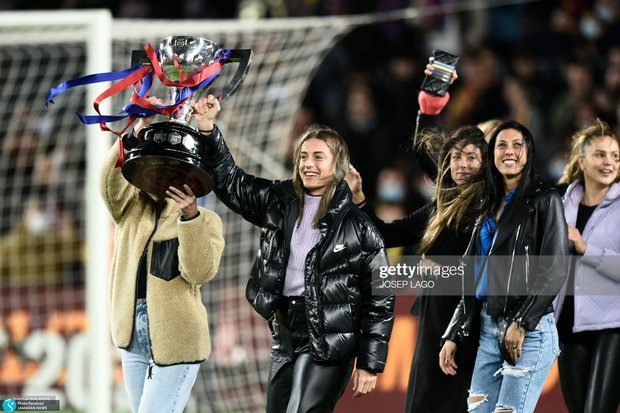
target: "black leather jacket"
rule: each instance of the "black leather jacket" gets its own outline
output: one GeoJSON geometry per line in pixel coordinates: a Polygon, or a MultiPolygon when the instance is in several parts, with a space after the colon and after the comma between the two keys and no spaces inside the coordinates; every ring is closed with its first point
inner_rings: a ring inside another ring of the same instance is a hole
{"type": "MultiPolygon", "coordinates": [[[[315,360],[347,360],[357,355],[357,368],[378,372],[384,369],[394,317],[394,295],[373,295],[371,289],[372,273],[388,263],[382,237],[364,214],[352,204],[350,190],[344,180],[336,189],[330,208],[319,224],[322,239],[307,254],[305,276],[305,301],[311,352],[315,360]]],[[[217,128],[207,139],[206,163],[213,171],[215,183],[214,191],[220,200],[246,220],[262,228],[259,248],[246,289],[246,297],[256,311],[271,323],[283,288],[293,228],[298,216],[299,202],[291,180],[271,181],[247,174],[236,165],[223,139],[221,132],[217,128]]]]}
{"type": "MultiPolygon", "coordinates": [[[[522,198],[516,200],[512,203],[506,220],[500,222],[497,235],[488,256],[506,257],[500,261],[508,265],[488,265],[488,290],[495,292],[487,297],[487,313],[492,316],[508,318],[529,330],[534,330],[543,315],[553,311],[552,302],[559,291],[567,275],[569,251],[567,229],[561,197],[555,189],[545,188],[540,180],[535,180],[525,190],[522,198]]],[[[470,291],[464,294],[443,337],[452,341],[467,335],[480,309],[480,303],[470,291]]],[[[475,230],[468,253],[475,251],[475,245],[479,240],[479,230],[475,230]]]]}

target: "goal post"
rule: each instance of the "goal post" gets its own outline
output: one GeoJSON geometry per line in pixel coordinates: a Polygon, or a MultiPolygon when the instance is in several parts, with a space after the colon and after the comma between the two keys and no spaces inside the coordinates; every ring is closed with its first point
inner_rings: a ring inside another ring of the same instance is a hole
{"type": "MultiPolygon", "coordinates": [[[[82,105],[56,112],[51,107],[52,116],[64,116],[64,120],[52,120],[56,130],[47,131],[49,136],[38,135],[39,139],[58,140],[44,143],[50,146],[66,145],[66,149],[85,147],[85,154],[72,154],[72,158],[84,156],[85,170],[80,171],[77,165],[60,162],[58,174],[72,172],[68,185],[83,182],[73,174],[85,172],[83,195],[75,196],[81,198],[86,212],[70,211],[78,226],[83,226],[85,234],[77,238],[85,238],[84,267],[85,278],[84,289],[76,288],[74,295],[54,292],[68,284],[67,291],[79,282],[56,283],[43,293],[44,300],[53,302],[37,311],[17,304],[13,309],[6,300],[1,307],[5,320],[25,309],[28,317],[46,319],[34,323],[47,333],[53,323],[46,311],[62,319],[73,311],[79,311],[79,306],[65,307],[59,301],[63,299],[81,301],[86,308],[86,340],[81,353],[86,358],[78,361],[79,372],[67,372],[66,386],[70,386],[72,376],[79,376],[84,380],[72,395],[60,395],[61,401],[90,412],[109,412],[111,403],[112,361],[106,296],[109,262],[107,248],[110,231],[110,222],[97,188],[99,168],[111,142],[95,127],[80,126],[71,112],[80,111],[88,112],[92,102],[106,88],[105,83],[86,86],[82,105]],[[60,135],[74,133],[73,137],[60,135]]],[[[87,74],[110,71],[111,65],[111,39],[112,16],[108,10],[60,11],[6,12],[0,13],[0,43],[4,53],[9,47],[13,50],[2,59],[5,83],[2,88],[0,102],[4,119],[3,147],[11,146],[8,142],[16,137],[12,134],[21,129],[29,133],[37,131],[50,115],[44,110],[45,94],[54,84],[49,82],[87,74]],[[57,45],[69,49],[75,46],[85,52],[65,53],[53,68],[54,56],[48,56],[57,45]],[[35,126],[22,124],[25,109],[34,118],[35,126]],[[72,67],[66,72],[63,63],[72,67]]],[[[21,396],[4,393],[19,389],[31,396],[44,396],[58,393],[53,387],[59,379],[50,375],[49,380],[34,380],[32,376],[23,375],[15,380],[0,383],[3,396],[21,396]]],[[[26,302],[42,288],[27,282],[16,287],[26,302]]],[[[68,351],[58,354],[44,346],[39,361],[67,357],[68,351]]],[[[28,337],[11,337],[12,331],[4,330],[10,347],[28,343],[28,337]]],[[[20,219],[18,215],[2,216],[5,221],[20,219]]],[[[55,241],[50,238],[42,243],[44,252],[46,246],[55,241]]],[[[10,233],[11,223],[5,222],[3,226],[10,233]]],[[[21,180],[20,175],[4,179],[21,180]]],[[[48,253],[68,254],[62,250],[48,253]]],[[[48,261],[48,257],[35,257],[43,261],[48,261]]],[[[0,173],[9,173],[9,169],[3,169],[0,173]]],[[[42,361],[39,371],[45,371],[42,361]]],[[[11,155],[3,152],[3,158],[11,155]]],[[[31,347],[25,344],[25,352],[31,347]]]]}
{"type": "MultiPolygon", "coordinates": [[[[99,194],[98,186],[100,167],[107,153],[110,139],[104,139],[98,128],[87,127],[86,146],[87,153],[85,199],[87,212],[86,217],[88,256],[86,268],[87,273],[86,292],[86,311],[89,323],[88,349],[91,355],[89,359],[90,368],[88,372],[89,381],[87,409],[95,413],[108,413],[112,404],[112,378],[110,338],[107,303],[108,271],[110,264],[109,256],[101,246],[106,245],[110,232],[110,222],[107,211],[99,194]]],[[[92,22],[88,25],[86,74],[107,72],[111,69],[112,46],[110,41],[112,26],[112,18],[108,10],[91,11],[92,22]]],[[[92,85],[87,88],[86,99],[87,106],[93,102],[106,84],[92,85]]],[[[109,112],[110,108],[109,104],[104,104],[102,110],[109,112]]]]}

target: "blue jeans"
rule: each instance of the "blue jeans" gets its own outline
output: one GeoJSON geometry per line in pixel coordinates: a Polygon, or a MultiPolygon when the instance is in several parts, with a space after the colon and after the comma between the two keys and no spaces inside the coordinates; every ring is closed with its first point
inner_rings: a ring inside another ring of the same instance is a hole
{"type": "Polygon", "coordinates": [[[154,364],[151,355],[146,300],[138,299],[136,303],[136,313],[134,323],[134,330],[130,347],[126,350],[121,348],[121,357],[125,386],[128,393],[133,413],[143,413],[162,412],[181,413],[187,403],[193,386],[196,380],[200,364],[183,364],[168,366],[158,366],[154,364]]]}
{"type": "Polygon", "coordinates": [[[517,413],[530,413],[534,410],[548,374],[555,360],[559,354],[559,347],[557,330],[553,313],[546,314],[541,319],[534,331],[527,331],[522,347],[522,354],[514,367],[503,361],[498,349],[498,338],[499,330],[496,324],[483,308],[481,312],[481,324],[480,341],[469,393],[470,397],[468,403],[469,411],[478,413],[511,411],[517,413]]]}

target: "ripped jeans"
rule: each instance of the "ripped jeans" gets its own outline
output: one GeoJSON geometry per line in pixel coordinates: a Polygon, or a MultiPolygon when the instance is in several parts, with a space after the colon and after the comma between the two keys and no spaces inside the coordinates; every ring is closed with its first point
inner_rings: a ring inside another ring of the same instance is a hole
{"type": "Polygon", "coordinates": [[[522,347],[522,354],[514,367],[503,361],[498,349],[498,337],[499,331],[496,324],[483,308],[481,312],[481,329],[479,346],[469,393],[468,406],[468,411],[478,413],[506,412],[525,413],[534,412],[537,402],[548,374],[552,367],[555,360],[559,354],[558,334],[553,313],[544,315],[534,331],[527,331],[522,347]]]}

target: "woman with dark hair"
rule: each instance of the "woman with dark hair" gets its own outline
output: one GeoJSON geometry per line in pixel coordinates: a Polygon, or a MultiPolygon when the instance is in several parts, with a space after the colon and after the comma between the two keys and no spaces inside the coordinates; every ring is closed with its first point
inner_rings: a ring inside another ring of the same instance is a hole
{"type": "Polygon", "coordinates": [[[566,277],[568,245],[568,237],[561,198],[555,189],[545,188],[533,169],[534,145],[530,131],[516,121],[507,121],[496,128],[489,142],[486,167],[487,171],[488,195],[480,222],[473,234],[472,252],[475,256],[475,282],[473,295],[463,296],[444,335],[445,342],[440,354],[440,367],[447,375],[455,375],[457,366],[455,359],[457,338],[469,332],[474,322],[471,314],[480,313],[480,340],[468,400],[469,410],[479,412],[533,412],[548,373],[559,353],[557,331],[553,315],[553,301],[566,277]]]}
{"type": "Polygon", "coordinates": [[[607,123],[597,120],[574,134],[570,158],[559,183],[569,185],[563,200],[571,245],[571,253],[577,258],[571,261],[568,279],[557,300],[556,311],[561,352],[558,362],[562,392],[569,412],[615,413],[620,405],[620,340],[620,231],[620,143],[607,123]]]}
{"type": "Polygon", "coordinates": [[[236,165],[214,120],[219,110],[218,100],[211,95],[194,104],[199,128],[207,136],[206,163],[212,168],[215,183],[214,192],[230,209],[262,229],[259,249],[246,287],[246,297],[255,310],[268,321],[273,337],[267,395],[267,412],[331,412],[344,391],[356,363],[353,379],[354,397],[361,396],[375,389],[377,374],[384,370],[394,315],[394,295],[378,295],[372,291],[372,274],[387,266],[387,257],[381,236],[365,215],[351,202],[351,193],[344,179],[349,167],[349,155],[345,142],[335,130],[317,125],[310,126],[296,141],[293,157],[294,168],[292,180],[273,181],[249,175],[236,165]]]}
{"type": "MultiPolygon", "coordinates": [[[[432,259],[433,263],[424,262],[433,265],[455,265],[454,257],[465,253],[477,217],[482,213],[477,195],[484,179],[483,161],[486,155],[487,147],[482,131],[474,126],[465,126],[456,130],[447,138],[436,132],[427,131],[417,136],[423,145],[425,141],[442,142],[437,168],[434,198],[427,205],[403,218],[386,224],[375,215],[371,207],[365,206],[361,209],[368,214],[385,238],[386,247],[416,244],[418,254],[424,254],[432,259]]],[[[447,412],[466,412],[466,397],[476,353],[477,336],[474,331],[469,340],[464,341],[458,354],[459,376],[445,376],[437,364],[437,353],[442,334],[450,320],[454,309],[460,300],[460,296],[448,292],[461,291],[461,277],[451,277],[435,281],[442,292],[423,290],[417,298],[419,306],[419,319],[415,350],[411,368],[404,412],[428,413],[447,412]],[[436,389],[442,389],[441,397],[437,396],[436,389]]],[[[347,178],[352,189],[354,202],[363,203],[365,198],[362,189],[361,177],[355,170],[351,170],[347,178]]]]}

